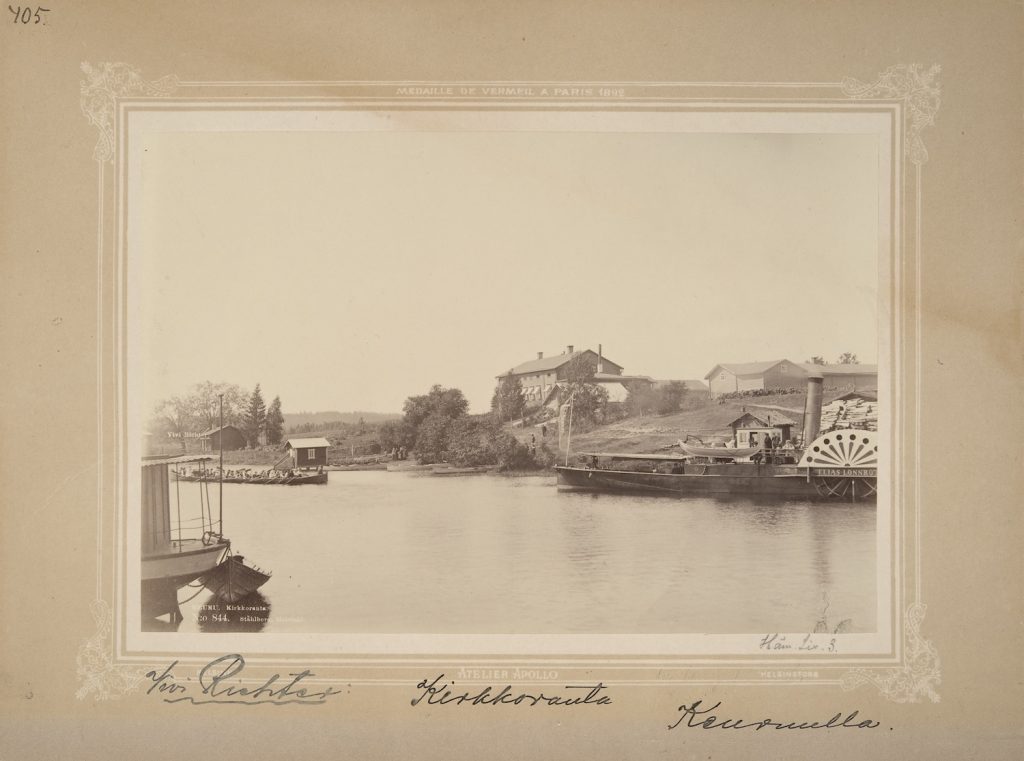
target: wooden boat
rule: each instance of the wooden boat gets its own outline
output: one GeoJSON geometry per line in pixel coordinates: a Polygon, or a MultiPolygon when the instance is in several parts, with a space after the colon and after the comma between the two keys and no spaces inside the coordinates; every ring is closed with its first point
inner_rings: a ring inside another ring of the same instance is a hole
{"type": "Polygon", "coordinates": [[[797,465],[757,462],[715,462],[714,458],[667,454],[583,453],[583,464],[576,466],[556,466],[559,488],[674,495],[739,496],[758,496],[810,500],[875,501],[877,489],[877,441],[875,432],[856,430],[829,432],[817,438],[803,452],[797,465]]]}
{"type": "Polygon", "coordinates": [[[420,464],[416,461],[402,460],[392,460],[385,465],[388,472],[403,472],[407,471],[411,472],[432,471],[434,466],[429,464],[420,464]]]}
{"type": "Polygon", "coordinates": [[[275,485],[299,485],[326,484],[328,480],[328,472],[302,473],[296,473],[290,476],[286,475],[271,476],[267,475],[253,475],[248,477],[230,476],[225,476],[222,481],[215,470],[192,473],[175,472],[177,480],[184,482],[231,483],[240,484],[275,485]]]}
{"type": "Polygon", "coordinates": [[[469,466],[465,467],[449,466],[432,466],[431,473],[436,476],[455,476],[479,474],[490,472],[493,466],[469,466]]]}
{"type": "Polygon", "coordinates": [[[295,475],[283,481],[287,485],[295,485],[326,484],[328,481],[328,473],[326,472],[295,475]]]}
{"type": "Polygon", "coordinates": [[[201,577],[204,586],[223,602],[234,603],[254,593],[270,579],[271,574],[251,565],[245,563],[243,556],[229,554],[221,563],[201,577]]]}

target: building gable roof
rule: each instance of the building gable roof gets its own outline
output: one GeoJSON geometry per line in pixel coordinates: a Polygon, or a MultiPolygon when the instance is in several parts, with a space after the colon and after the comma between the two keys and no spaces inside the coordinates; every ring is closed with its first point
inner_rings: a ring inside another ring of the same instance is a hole
{"type": "MultiPolygon", "coordinates": [[[[748,363],[718,363],[710,372],[705,375],[705,379],[710,379],[720,368],[728,371],[734,375],[743,376],[759,375],[765,372],[779,364],[789,360],[783,359],[748,363]]],[[[793,366],[803,369],[802,365],[790,362],[793,366]]]]}
{"type": "Polygon", "coordinates": [[[294,449],[303,448],[311,448],[330,447],[330,443],[326,438],[319,437],[315,438],[294,438],[287,441],[286,446],[294,449]]]}
{"type": "MultiPolygon", "coordinates": [[[[517,365],[507,372],[497,376],[499,378],[509,374],[518,375],[530,374],[555,370],[566,364],[574,358],[586,354],[597,355],[593,350],[588,349],[531,360],[517,365]]],[[[602,357],[602,362],[610,364],[622,369],[620,365],[610,360],[606,357],[602,357]]]]}
{"type": "Polygon", "coordinates": [[[219,426],[215,427],[201,433],[200,436],[205,437],[210,436],[219,432],[222,430],[226,431],[233,430],[241,434],[241,430],[236,427],[236,426],[228,424],[229,425],[219,426]]]}

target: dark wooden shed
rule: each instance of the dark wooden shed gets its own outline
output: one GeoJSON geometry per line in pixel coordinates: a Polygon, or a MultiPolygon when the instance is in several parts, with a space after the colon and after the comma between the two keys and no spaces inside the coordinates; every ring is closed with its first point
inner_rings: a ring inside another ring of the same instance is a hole
{"type": "Polygon", "coordinates": [[[246,438],[242,431],[230,424],[203,432],[202,437],[202,451],[219,451],[223,439],[223,449],[227,451],[244,449],[247,442],[246,438]]]}
{"type": "Polygon", "coordinates": [[[292,467],[299,468],[314,468],[327,465],[328,452],[330,445],[328,440],[321,437],[315,438],[300,438],[290,439],[285,446],[290,451],[292,467]]]}

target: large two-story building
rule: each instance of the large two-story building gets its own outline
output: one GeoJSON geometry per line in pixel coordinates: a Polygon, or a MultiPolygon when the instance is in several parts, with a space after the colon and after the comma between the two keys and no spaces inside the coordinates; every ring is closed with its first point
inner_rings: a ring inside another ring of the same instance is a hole
{"type": "Polygon", "coordinates": [[[603,356],[599,346],[599,352],[588,349],[577,351],[573,345],[568,345],[562,353],[545,357],[543,352],[538,352],[537,358],[517,365],[504,374],[497,376],[497,381],[510,376],[520,379],[527,406],[538,406],[543,403],[551,391],[560,382],[566,381],[569,363],[579,356],[593,369],[595,382],[617,383],[627,379],[623,374],[623,367],[603,356]]]}

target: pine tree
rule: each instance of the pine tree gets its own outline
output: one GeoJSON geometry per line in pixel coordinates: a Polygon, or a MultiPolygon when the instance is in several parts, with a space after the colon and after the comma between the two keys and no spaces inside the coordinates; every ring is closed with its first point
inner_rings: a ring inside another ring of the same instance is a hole
{"type": "Polygon", "coordinates": [[[244,420],[245,432],[248,440],[249,446],[255,448],[259,443],[259,437],[265,426],[267,413],[259,384],[258,382],[250,397],[244,420]]]}
{"type": "Polygon", "coordinates": [[[267,443],[274,445],[279,444],[282,440],[284,424],[284,419],[281,410],[281,404],[279,396],[274,398],[267,411],[266,418],[266,433],[267,443]]]}

